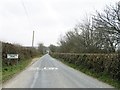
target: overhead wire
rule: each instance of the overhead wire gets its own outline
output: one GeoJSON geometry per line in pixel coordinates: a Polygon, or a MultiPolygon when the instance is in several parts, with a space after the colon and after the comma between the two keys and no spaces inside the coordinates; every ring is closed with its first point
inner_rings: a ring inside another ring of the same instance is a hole
{"type": "Polygon", "coordinates": [[[27,18],[29,22],[29,24],[32,24],[30,18],[26,7],[23,0],[21,0],[21,3],[23,7],[27,18]]]}
{"type": "MultiPolygon", "coordinates": [[[[31,26],[32,30],[33,28],[34,30],[33,25],[29,16],[29,14],[25,5],[23,1],[24,0],[21,0],[21,3],[23,7],[27,18],[30,26],[31,26]]],[[[33,34],[32,41],[32,46],[33,48],[34,36],[33,34]]],[[[33,32],[34,32],[34,31],[33,30],[33,32]]]]}

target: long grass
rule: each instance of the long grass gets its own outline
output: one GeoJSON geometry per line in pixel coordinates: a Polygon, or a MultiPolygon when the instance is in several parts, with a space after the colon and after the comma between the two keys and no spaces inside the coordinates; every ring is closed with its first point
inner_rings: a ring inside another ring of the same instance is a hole
{"type": "Polygon", "coordinates": [[[14,76],[15,75],[19,73],[23,70],[29,65],[32,60],[33,59],[23,59],[25,60],[21,60],[18,64],[11,66],[7,66],[2,68],[2,83],[6,82],[8,80],[14,76]]]}

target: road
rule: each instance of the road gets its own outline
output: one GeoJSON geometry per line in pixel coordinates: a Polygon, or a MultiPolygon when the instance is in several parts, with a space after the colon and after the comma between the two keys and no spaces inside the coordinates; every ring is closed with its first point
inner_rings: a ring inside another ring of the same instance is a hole
{"type": "Polygon", "coordinates": [[[3,85],[3,88],[113,88],[113,87],[89,76],[68,66],[53,58],[47,54],[46,54],[34,63],[19,74],[17,75],[13,78],[3,85]]]}

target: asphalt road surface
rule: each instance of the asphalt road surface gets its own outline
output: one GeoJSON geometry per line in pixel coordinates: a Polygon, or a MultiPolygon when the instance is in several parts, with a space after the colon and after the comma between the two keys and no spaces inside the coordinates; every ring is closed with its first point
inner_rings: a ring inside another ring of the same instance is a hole
{"type": "Polygon", "coordinates": [[[53,58],[47,54],[46,54],[38,60],[33,64],[20,73],[3,85],[3,88],[113,88],[113,87],[98,80],[87,75],[68,66],[53,58]]]}

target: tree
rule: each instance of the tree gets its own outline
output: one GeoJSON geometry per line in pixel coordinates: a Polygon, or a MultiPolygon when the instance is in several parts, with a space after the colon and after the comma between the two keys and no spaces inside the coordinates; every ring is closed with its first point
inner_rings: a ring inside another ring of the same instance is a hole
{"type": "Polygon", "coordinates": [[[43,43],[39,43],[38,46],[38,51],[42,54],[44,54],[44,49],[45,47],[43,43]]]}
{"type": "Polygon", "coordinates": [[[103,38],[101,39],[105,41],[100,42],[103,43],[104,48],[107,49],[109,48],[109,50],[107,51],[111,52],[115,52],[116,48],[120,42],[120,6],[117,2],[116,6],[107,6],[105,10],[101,13],[97,12],[97,15],[93,18],[95,23],[94,28],[95,28],[97,33],[99,34],[102,33],[102,36],[99,38],[103,38]]]}
{"type": "Polygon", "coordinates": [[[52,44],[47,48],[49,48],[51,52],[57,52],[58,51],[58,47],[52,44]]]}
{"type": "Polygon", "coordinates": [[[59,42],[60,47],[59,48],[61,52],[79,53],[111,53],[116,52],[119,47],[120,43],[120,4],[117,3],[115,6],[107,6],[103,12],[102,13],[98,12],[90,18],[86,18],[83,23],[78,23],[72,31],[68,31],[65,35],[65,36],[62,37],[59,42]]]}

